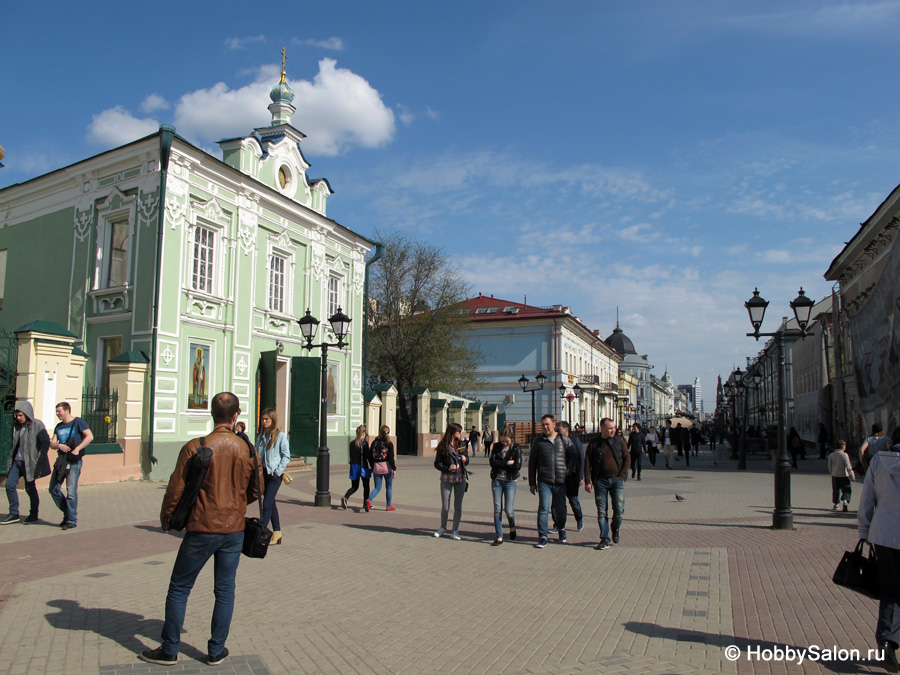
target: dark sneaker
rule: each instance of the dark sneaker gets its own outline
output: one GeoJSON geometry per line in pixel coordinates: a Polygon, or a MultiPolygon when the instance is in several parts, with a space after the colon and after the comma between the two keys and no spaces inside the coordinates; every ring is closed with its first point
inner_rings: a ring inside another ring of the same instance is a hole
{"type": "Polygon", "coordinates": [[[548,542],[547,538],[543,537],[544,538],[540,538],[538,543],[535,547],[539,549],[540,549],[544,548],[547,544],[548,542]]]}
{"type": "Polygon", "coordinates": [[[502,545],[503,541],[502,539],[497,539],[492,542],[491,546],[498,546],[502,545]]]}
{"type": "Polygon", "coordinates": [[[620,539],[618,530],[613,530],[612,535],[612,539],[613,543],[619,543],[619,539],[620,539]]]}
{"type": "Polygon", "coordinates": [[[347,498],[342,496],[341,499],[341,508],[345,510],[347,509],[347,498]]]}
{"type": "Polygon", "coordinates": [[[558,532],[558,528],[555,526],[548,530],[549,535],[550,534],[557,534],[558,532]]]}
{"type": "Polygon", "coordinates": [[[223,650],[220,654],[216,655],[208,655],[207,665],[213,666],[220,665],[223,661],[227,659],[229,655],[227,648],[223,648],[223,650]]]}
{"type": "Polygon", "coordinates": [[[843,501],[842,512],[848,512],[848,503],[843,501]]]}
{"type": "Polygon", "coordinates": [[[560,531],[559,536],[559,541],[564,544],[567,543],[567,536],[565,532],[566,531],[560,531]]]}
{"type": "Polygon", "coordinates": [[[152,650],[147,650],[143,651],[139,654],[138,658],[148,663],[169,666],[175,665],[177,661],[177,655],[168,655],[160,648],[152,650]]]}
{"type": "Polygon", "coordinates": [[[605,550],[609,548],[610,548],[610,544],[607,542],[602,542],[595,546],[596,550],[605,550]]]}
{"type": "Polygon", "coordinates": [[[579,520],[578,522],[577,520],[577,531],[581,532],[584,528],[584,524],[583,520],[579,520]]]}
{"type": "Polygon", "coordinates": [[[510,534],[509,536],[510,540],[516,540],[517,533],[515,528],[511,528],[510,530],[510,534]]]}
{"type": "Polygon", "coordinates": [[[67,522],[65,518],[60,522],[59,527],[64,529],[67,522]]]}
{"type": "Polygon", "coordinates": [[[20,522],[20,518],[18,514],[9,514],[4,520],[0,521],[0,524],[4,525],[9,524],[20,522]]]}
{"type": "Polygon", "coordinates": [[[34,515],[30,515],[23,521],[21,521],[25,524],[36,523],[39,519],[38,517],[35,513],[34,515]]]}
{"type": "Polygon", "coordinates": [[[879,643],[879,648],[881,652],[881,658],[878,663],[888,672],[896,673],[900,671],[900,665],[896,654],[896,650],[891,642],[885,641],[879,643]]]}
{"type": "Polygon", "coordinates": [[[66,522],[68,523],[63,524],[61,528],[63,530],[67,530],[74,529],[78,526],[77,525],[76,523],[66,522]]]}

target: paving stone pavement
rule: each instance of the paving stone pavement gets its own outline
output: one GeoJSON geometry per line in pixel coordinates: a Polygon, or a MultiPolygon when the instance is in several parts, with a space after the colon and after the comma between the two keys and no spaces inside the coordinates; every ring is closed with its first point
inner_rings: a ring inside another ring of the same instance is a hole
{"type": "Polygon", "coordinates": [[[176,667],[151,666],[136,659],[138,651],[158,646],[167,584],[180,538],[158,531],[158,510],[164,487],[161,483],[133,482],[85,486],[79,489],[79,528],[64,532],[57,529],[58,513],[46,493],[42,494],[42,524],[0,526],[0,673],[371,673],[375,674],[514,673],[881,673],[866,657],[874,642],[877,603],[834,586],[829,579],[842,552],[856,543],[855,513],[833,513],[825,461],[808,459],[791,478],[796,531],[772,531],[773,476],[770,462],[751,458],[749,472],[736,472],[734,463],[705,449],[687,468],[644,470],[643,480],[626,483],[626,512],[620,544],[596,552],[598,530],[593,496],[581,492],[586,528],[577,533],[570,512],[566,546],[554,540],[543,550],[535,549],[537,499],[520,480],[516,502],[518,539],[494,548],[488,461],[475,459],[461,527],[462,542],[431,536],[439,521],[438,476],[426,459],[401,457],[394,489],[395,512],[386,512],[383,491],[370,514],[361,509],[361,492],[353,496],[349,510],[339,509],[340,493],[349,486],[345,466],[331,468],[333,509],[313,507],[315,472],[296,473],[293,484],[281,488],[278,500],[285,540],[263,560],[242,559],[238,572],[236,604],[228,646],[232,656],[216,669],[203,664],[213,601],[211,565],[202,572],[189,602],[181,655],[176,667]],[[765,659],[768,650],[813,647],[861,650],[859,659],[795,663],[765,659]],[[726,646],[741,650],[737,662],[726,659],[726,646]]]}

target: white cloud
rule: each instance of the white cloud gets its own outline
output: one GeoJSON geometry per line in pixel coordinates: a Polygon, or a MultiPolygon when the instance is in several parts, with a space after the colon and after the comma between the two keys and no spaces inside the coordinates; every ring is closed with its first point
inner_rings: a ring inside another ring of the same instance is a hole
{"type": "Polygon", "coordinates": [[[322,40],[309,39],[301,40],[295,40],[294,42],[301,44],[318,47],[323,49],[335,51],[342,51],[344,48],[344,44],[342,39],[338,37],[333,37],[322,40]]]}
{"type": "MultiPolygon", "coordinates": [[[[291,121],[309,137],[304,141],[304,150],[312,154],[338,155],[355,146],[371,148],[381,147],[392,140],[396,130],[394,112],[383,103],[379,93],[363,78],[346,69],[337,68],[335,60],[326,58],[319,62],[320,69],[313,82],[303,80],[289,82],[295,93],[294,105],[298,108],[291,121]]],[[[184,94],[175,106],[174,123],[179,134],[200,145],[214,143],[222,138],[246,135],[254,128],[267,125],[271,119],[267,107],[270,103],[269,94],[281,71],[274,65],[259,68],[255,81],[234,90],[223,82],[184,94]]],[[[158,121],[151,119],[139,119],[120,105],[95,115],[87,136],[93,142],[109,146],[125,143],[158,129],[158,121]]],[[[145,102],[160,103],[151,95],[145,102]]]]}
{"type": "Polygon", "coordinates": [[[774,263],[787,263],[791,262],[791,255],[788,250],[770,249],[761,253],[761,257],[765,262],[774,263]]]}
{"type": "Polygon", "coordinates": [[[415,120],[415,116],[410,109],[406,106],[402,104],[397,105],[398,112],[398,116],[400,120],[405,126],[409,126],[415,120]]]}
{"type": "Polygon", "coordinates": [[[130,112],[121,106],[117,106],[93,116],[92,121],[88,128],[87,141],[105,147],[113,147],[127,143],[157,131],[159,124],[155,119],[148,118],[142,119],[134,117],[130,112]]]}
{"type": "Polygon", "coordinates": [[[255,35],[257,36],[234,37],[225,40],[224,44],[231,50],[235,50],[242,49],[251,44],[258,43],[267,41],[265,35],[255,35]]]}
{"type": "Polygon", "coordinates": [[[744,244],[737,245],[729,247],[725,250],[731,255],[740,255],[746,253],[748,246],[745,242],[744,244]]]}
{"type": "Polygon", "coordinates": [[[436,121],[440,119],[440,113],[434,110],[430,107],[426,107],[426,115],[431,119],[436,121]]]}
{"type": "Polygon", "coordinates": [[[147,96],[140,106],[141,112],[150,113],[160,110],[166,110],[171,108],[171,104],[163,97],[156,93],[154,93],[147,96]]]}
{"type": "Polygon", "coordinates": [[[657,239],[660,236],[659,233],[654,231],[653,226],[648,223],[641,223],[620,229],[618,235],[621,239],[638,243],[643,243],[657,239]]]}

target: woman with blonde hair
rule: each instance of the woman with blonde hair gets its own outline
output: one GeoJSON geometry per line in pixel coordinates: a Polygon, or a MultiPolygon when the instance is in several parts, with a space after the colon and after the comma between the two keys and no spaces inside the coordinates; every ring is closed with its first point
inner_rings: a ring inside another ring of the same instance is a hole
{"type": "Polygon", "coordinates": [[[388,436],[391,429],[386,425],[381,425],[379,436],[370,445],[369,459],[374,477],[375,486],[369,497],[365,502],[367,506],[367,510],[371,509],[372,503],[379,493],[384,481],[386,488],[386,511],[392,511],[397,510],[392,505],[392,482],[396,475],[396,467],[394,451],[394,447],[388,436]]]}
{"type": "Polygon", "coordinates": [[[465,466],[469,462],[469,458],[466,454],[460,453],[460,441],[462,433],[462,427],[456,423],[450,423],[446,429],[437,447],[434,463],[434,467],[440,471],[441,511],[441,525],[434,533],[434,537],[441,537],[446,530],[450,506],[451,492],[454,497],[454,514],[452,536],[453,540],[461,540],[458,531],[462,513],[462,503],[467,485],[467,472],[465,466]]]}
{"type": "Polygon", "coordinates": [[[282,481],[282,477],[290,460],[290,447],[285,433],[279,429],[277,414],[275,408],[267,408],[262,411],[260,419],[260,427],[256,440],[256,447],[263,469],[265,481],[263,503],[262,521],[263,526],[267,526],[271,518],[273,535],[270,545],[282,544],[282,535],[279,516],[276,503],[276,496],[282,481]]]}
{"type": "Polygon", "coordinates": [[[356,438],[349,444],[349,477],[351,481],[351,488],[341,497],[341,507],[346,510],[350,496],[358,490],[361,478],[363,485],[363,502],[365,511],[368,512],[370,508],[369,500],[371,467],[367,462],[366,456],[369,452],[369,444],[367,440],[367,433],[365,425],[359,425],[356,430],[356,438]]]}

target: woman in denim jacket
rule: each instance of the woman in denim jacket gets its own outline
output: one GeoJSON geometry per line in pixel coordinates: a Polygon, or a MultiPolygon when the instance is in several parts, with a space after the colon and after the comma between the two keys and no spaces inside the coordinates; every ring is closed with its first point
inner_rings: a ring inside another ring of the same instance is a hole
{"type": "Polygon", "coordinates": [[[290,447],[285,433],[279,430],[276,409],[268,408],[263,410],[260,420],[260,427],[256,442],[256,446],[262,465],[265,480],[262,517],[263,525],[267,526],[271,518],[273,535],[270,545],[282,544],[282,535],[279,516],[276,503],[276,496],[282,481],[282,477],[290,460],[290,447]]]}
{"type": "Polygon", "coordinates": [[[502,511],[505,511],[510,531],[510,540],[516,540],[516,532],[514,506],[517,482],[522,461],[520,448],[512,439],[511,431],[504,429],[500,434],[500,442],[495,444],[491,450],[490,459],[494,514],[494,522],[496,534],[496,538],[491,546],[497,546],[503,543],[502,520],[502,511]]]}

